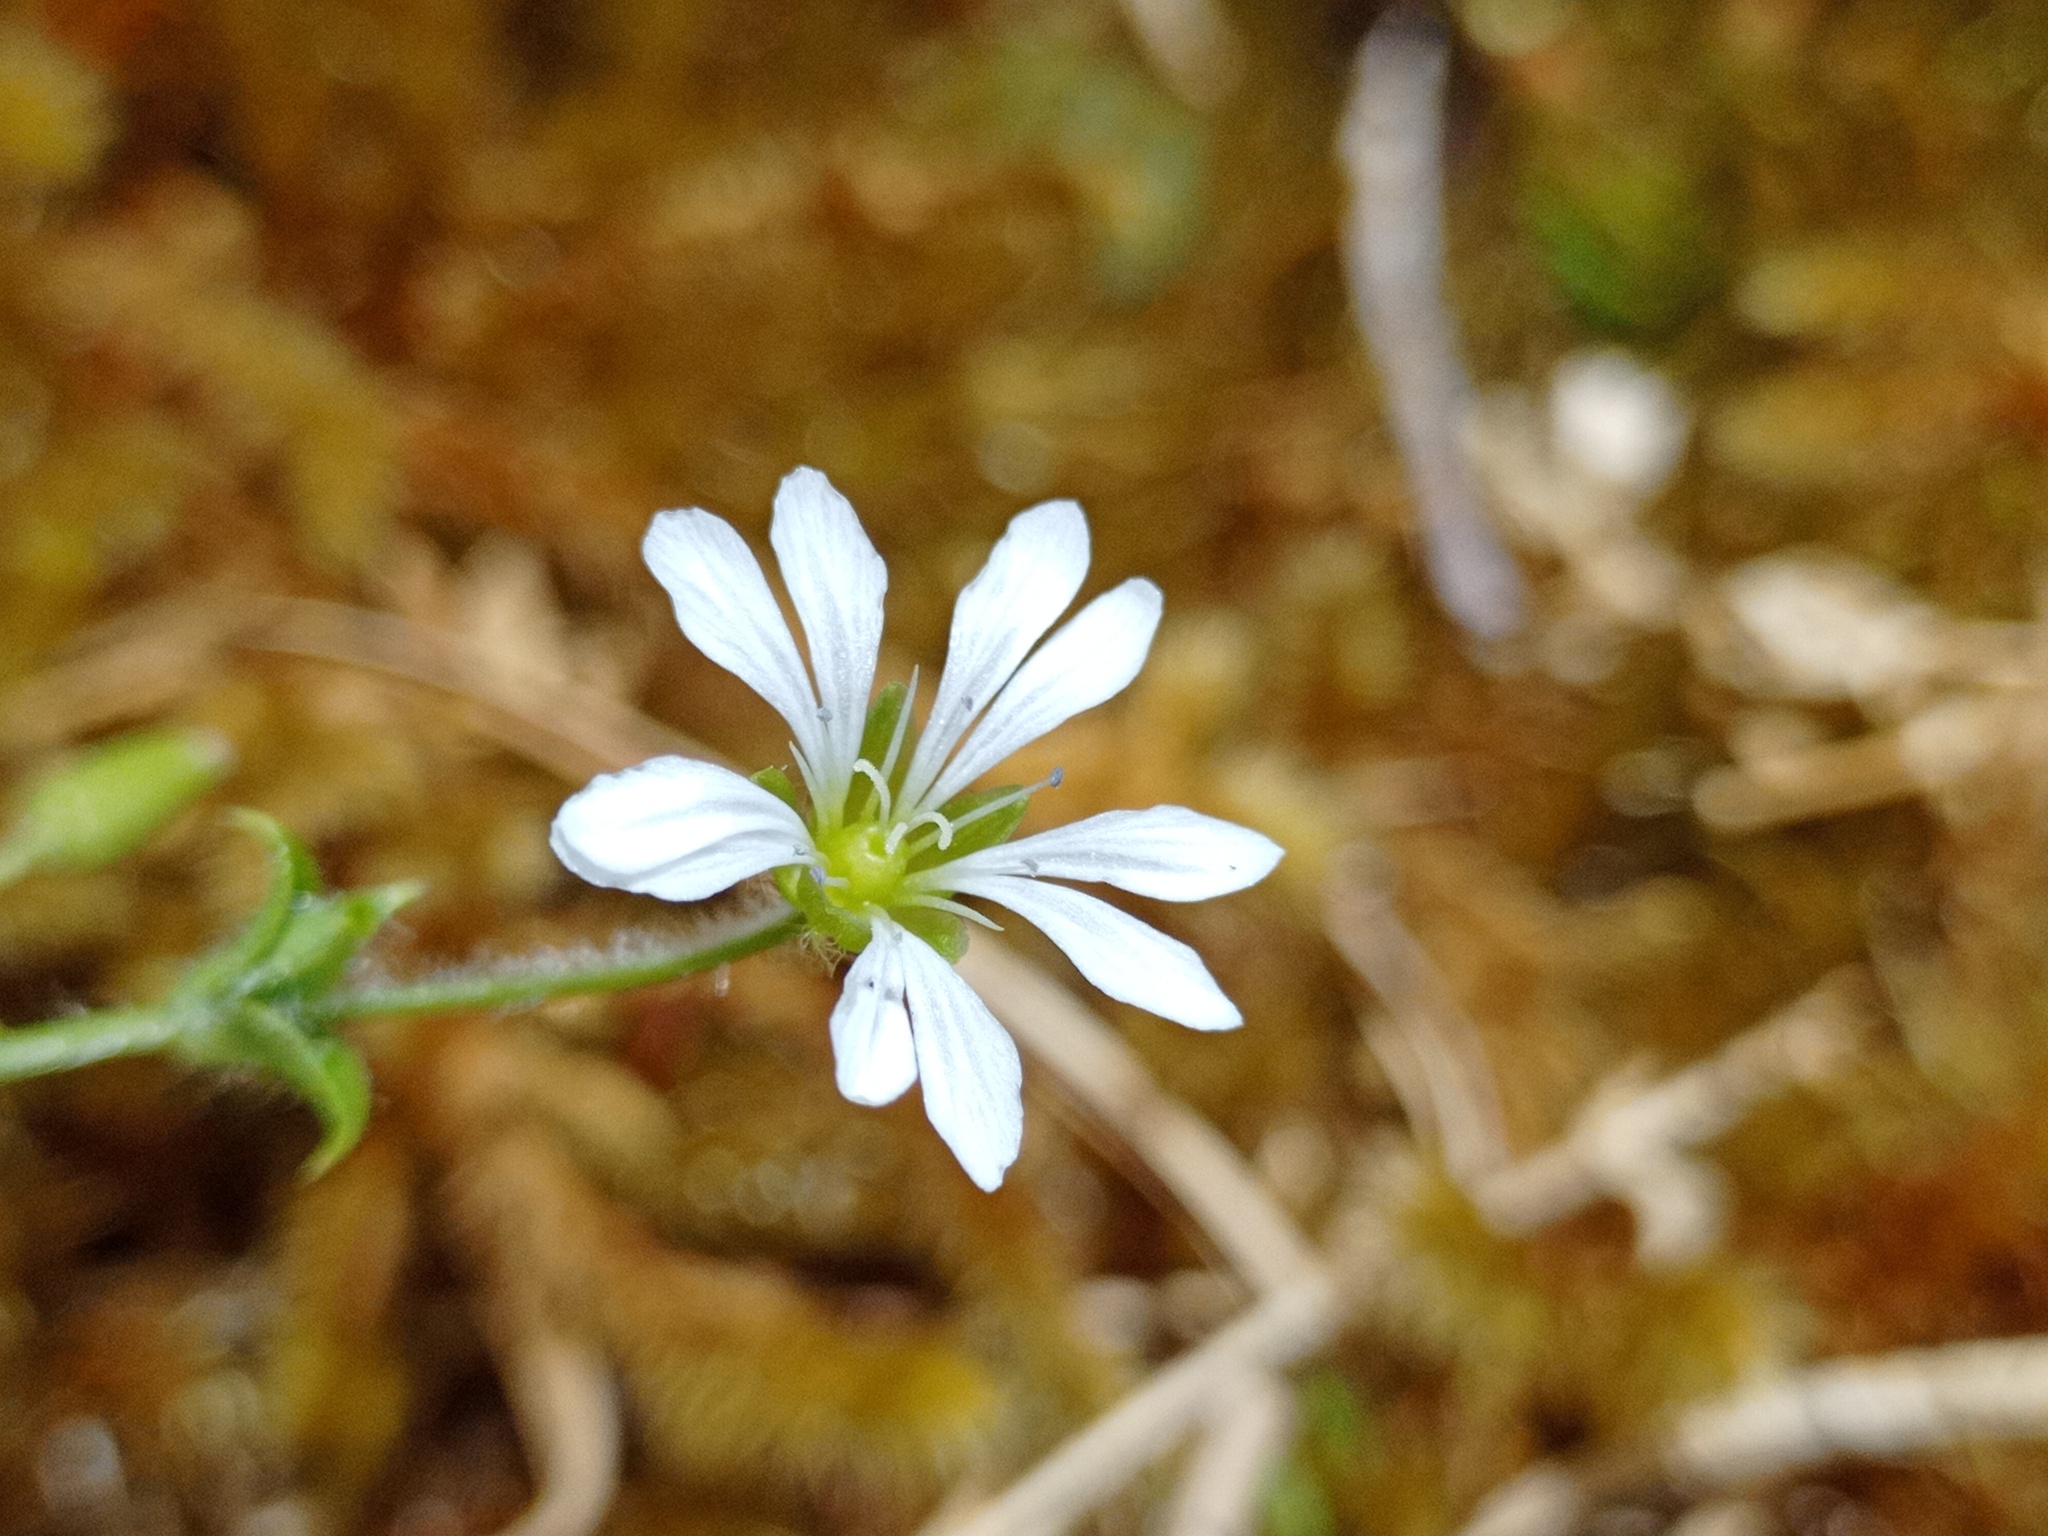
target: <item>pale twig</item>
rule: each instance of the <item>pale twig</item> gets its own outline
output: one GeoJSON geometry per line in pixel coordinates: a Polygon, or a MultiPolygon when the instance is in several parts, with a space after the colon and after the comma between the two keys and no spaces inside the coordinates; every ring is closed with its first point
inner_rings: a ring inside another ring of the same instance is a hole
{"type": "Polygon", "coordinates": [[[1238,1383],[1290,1363],[1329,1339],[1346,1308],[1317,1254],[1236,1152],[1211,1124],[1159,1089],[1129,1046],[1066,990],[999,942],[980,936],[959,965],[962,974],[1033,1056],[1052,1069],[1069,1095],[1133,1149],[1195,1219],[1245,1280],[1263,1295],[1257,1304],[1141,1385],[990,1502],[960,1522],[943,1527],[954,1536],[1038,1536],[1074,1521],[1173,1444],[1238,1383]]]}
{"type": "Polygon", "coordinates": [[[492,1276],[489,1341],[517,1428],[535,1492],[534,1502],[498,1536],[589,1536],[603,1521],[616,1494],[623,1460],[623,1434],[616,1386],[610,1366],[597,1349],[556,1329],[530,1286],[502,1273],[492,1276]]]}
{"type": "Polygon", "coordinates": [[[1490,1493],[1459,1528],[1455,1536],[1567,1536],[1585,1511],[1589,1501],[1586,1489],[1571,1471],[1560,1466],[1543,1464],[1528,1469],[1490,1493]]]}
{"type": "Polygon", "coordinates": [[[2048,1438],[2048,1336],[2027,1336],[1828,1361],[1738,1388],[1686,1409],[1650,1453],[1628,1452],[1573,1469],[1550,1462],[1531,1467],[1489,1495],[1460,1528],[1457,1536],[1566,1536],[1585,1512],[1608,1499],[1666,1481],[1682,1494],[1701,1497],[1849,1457],[1898,1458],[1986,1442],[2048,1438]]]}
{"type": "Polygon", "coordinates": [[[1489,1174],[1471,1190],[1481,1213],[1495,1231],[1524,1234],[1574,1213],[1609,1195],[1628,1206],[1636,1221],[1638,1255],[1645,1263],[1670,1265],[1694,1260],[1718,1240],[1722,1222],[1723,1189],[1717,1170],[1685,1154],[1729,1129],[1758,1102],[1793,1085],[1815,1081],[1835,1071],[1863,1033],[1866,984],[1861,968],[1845,967],[1829,975],[1792,1004],[1724,1045],[1718,1053],[1652,1085],[1626,1074],[1594,1094],[1562,1141],[1489,1174]]]}
{"type": "Polygon", "coordinates": [[[1217,0],[1122,0],[1122,9],[1132,29],[1171,88],[1193,107],[1208,109],[1217,106],[1237,82],[1242,72],[1242,46],[1234,29],[1217,0]]]}
{"type": "Polygon", "coordinates": [[[247,649],[341,663],[459,695],[476,706],[475,729],[573,783],[657,755],[673,754],[716,760],[710,750],[610,696],[576,685],[549,687],[510,678],[459,635],[420,626],[392,614],[307,599],[274,597],[263,600],[264,619],[238,642],[247,649]]]}
{"type": "Polygon", "coordinates": [[[1923,710],[1896,729],[1873,731],[1842,741],[1784,751],[1704,774],[1692,792],[1696,814],[1712,829],[1734,833],[1751,832],[1942,792],[2010,744],[2014,727],[2035,701],[2001,693],[1959,695],[1923,710]]]}
{"type": "Polygon", "coordinates": [[[2048,1336],[2031,1336],[1904,1351],[1876,1357],[1830,1361],[1744,1387],[1685,1411],[1664,1441],[1659,1460],[1679,1487],[1708,1490],[1746,1483],[1846,1456],[1896,1457],[1978,1442],[2048,1437],[2048,1336]]]}
{"type": "Polygon", "coordinates": [[[25,750],[51,747],[113,725],[153,715],[190,692],[218,660],[229,639],[248,625],[248,613],[241,604],[185,595],[145,605],[81,635],[57,662],[19,681],[0,697],[0,750],[25,750]]]}
{"type": "Polygon", "coordinates": [[[1139,1468],[1166,1452],[1228,1392],[1250,1374],[1269,1372],[1302,1357],[1327,1341],[1341,1314],[1341,1301],[1330,1280],[1313,1270],[1272,1293],[1202,1343],[1157,1372],[1106,1413],[1057,1448],[997,1498],[957,1524],[926,1529],[939,1536],[1045,1536],[1063,1530],[1103,1500],[1139,1468]]]}
{"type": "Polygon", "coordinates": [[[1066,1093],[1134,1150],[1203,1228],[1236,1271],[1257,1291],[1271,1294],[1321,1269],[1314,1250],[1228,1141],[1208,1121],[1160,1090],[1129,1046],[1066,989],[991,935],[978,935],[958,969],[1023,1046],[1052,1070],[1066,1093]]]}
{"type": "Polygon", "coordinates": [[[1286,1450],[1294,1425],[1294,1398],[1285,1381],[1269,1372],[1226,1387],[1220,1403],[1190,1451],[1189,1468],[1167,1527],[1168,1536],[1250,1536],[1259,1529],[1263,1496],[1275,1465],[1286,1450]]]}
{"type": "Polygon", "coordinates": [[[1383,382],[1386,410],[1414,491],[1421,551],[1431,584],[1448,612],[1467,631],[1483,639],[1500,640],[1520,628],[1526,603],[1521,575],[1490,522],[1461,436],[1473,396],[1444,296],[1443,143],[1442,110],[1450,47],[1442,29],[1419,13],[1395,5],[1371,28],[1361,49],[1337,147],[1352,193],[1342,232],[1352,304],[1383,382]]]}
{"type": "Polygon", "coordinates": [[[1435,1144],[1453,1178],[1468,1184],[1507,1162],[1508,1154],[1504,1118],[1492,1072],[1476,1027],[1458,1005],[1445,979],[1402,921],[1391,900],[1392,873],[1385,858],[1369,844],[1356,843],[1336,854],[1326,901],[1326,929],[1336,947],[1379,996],[1388,1013],[1365,1025],[1366,1043],[1380,1061],[1417,1137],[1435,1144]]]}

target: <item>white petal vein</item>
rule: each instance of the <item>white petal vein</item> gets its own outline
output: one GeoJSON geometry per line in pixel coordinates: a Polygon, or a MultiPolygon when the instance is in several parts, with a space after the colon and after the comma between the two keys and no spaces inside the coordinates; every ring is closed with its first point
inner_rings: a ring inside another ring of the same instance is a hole
{"type": "Polygon", "coordinates": [[[828,793],[843,795],[859,747],[882,636],[887,567],[866,535],[850,503],[816,469],[798,468],[785,477],[777,491],[770,537],[784,581],[805,633],[822,712],[820,738],[830,744],[829,762],[812,762],[828,781],[828,793]]]}
{"type": "Polygon", "coordinates": [[[1219,989],[1195,950],[1093,896],[1056,885],[1010,875],[980,873],[957,881],[960,892],[980,896],[1008,908],[1046,933],[1092,984],[1113,998],[1198,1030],[1227,1030],[1242,1024],[1241,1012],[1219,989]]]}
{"type": "Polygon", "coordinates": [[[809,832],[795,812],[769,792],[727,769],[681,757],[660,757],[618,773],[599,776],[561,805],[551,828],[550,844],[565,866],[590,883],[680,901],[702,900],[767,869],[805,860],[811,845],[809,832]]]}
{"type": "Polygon", "coordinates": [[[1264,878],[1283,856],[1279,845],[1256,831],[1178,806],[1164,805],[1142,810],[1116,810],[967,855],[934,871],[935,880],[957,875],[1000,874],[1103,882],[1134,894],[1171,901],[1201,901],[1246,888],[1264,878]]]}
{"type": "Polygon", "coordinates": [[[934,702],[904,782],[904,801],[913,805],[939,773],[948,754],[1078,592],[1090,559],[1090,539],[1085,516],[1074,501],[1054,501],[1029,509],[1014,517],[982,569],[956,599],[945,666],[934,702]]]}
{"type": "Polygon", "coordinates": [[[972,989],[927,943],[898,929],[900,957],[927,1117],[977,1187],[995,1190],[1019,1152],[1022,1137],[1021,1064],[1015,1043],[972,989]]]}
{"type": "Polygon", "coordinates": [[[925,806],[940,806],[1020,748],[1078,714],[1121,692],[1141,669],[1162,613],[1160,588],[1148,580],[1135,577],[1093,600],[1022,664],[953,759],[920,799],[925,806]]]}
{"type": "Polygon", "coordinates": [[[669,593],[681,631],[708,659],[741,679],[784,717],[811,764],[819,766],[824,742],[818,717],[818,702],[793,637],[751,549],[731,525],[700,508],[658,512],[643,541],[643,555],[650,570],[669,593]]]}

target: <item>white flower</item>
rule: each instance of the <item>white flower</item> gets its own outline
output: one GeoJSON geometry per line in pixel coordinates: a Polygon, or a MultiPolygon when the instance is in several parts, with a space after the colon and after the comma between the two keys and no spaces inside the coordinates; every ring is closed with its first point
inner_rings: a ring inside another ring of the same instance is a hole
{"type": "Polygon", "coordinates": [[[970,792],[970,786],[1019,748],[1125,688],[1143,663],[1162,612],[1158,587],[1134,578],[1093,600],[1041,645],[1040,640],[1078,593],[1090,556],[1085,516],[1068,500],[1019,513],[955,605],[946,666],[921,733],[912,727],[911,686],[892,685],[872,700],[888,573],[849,504],[817,470],[798,468],[777,489],[770,538],[810,653],[808,671],[756,558],[732,526],[699,508],[658,513],[642,546],[648,566],[671,595],[682,631],[703,653],[750,685],[788,721],[803,795],[773,770],[753,780],[699,761],[667,756],[595,780],[561,806],[550,839],[563,864],[589,882],[679,901],[699,900],[767,870],[814,930],[854,955],[830,1023],[840,1090],[858,1104],[887,1104],[920,1080],[928,1117],[979,1187],[996,1188],[1022,1140],[1021,1069],[1014,1042],[951,965],[965,944],[961,919],[994,925],[955,897],[983,897],[1036,924],[1108,995],[1200,1030],[1233,1029],[1242,1019],[1192,949],[1100,900],[1049,880],[1097,881],[1158,900],[1193,901],[1236,891],[1264,877],[1282,851],[1261,834],[1176,806],[1109,813],[1009,842],[1033,788],[970,792]]]}

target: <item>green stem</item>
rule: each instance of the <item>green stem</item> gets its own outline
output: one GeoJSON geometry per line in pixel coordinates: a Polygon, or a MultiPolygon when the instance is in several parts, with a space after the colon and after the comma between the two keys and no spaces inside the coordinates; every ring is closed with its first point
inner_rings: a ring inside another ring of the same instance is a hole
{"type": "Polygon", "coordinates": [[[314,1005],[323,1020],[528,1007],[554,998],[629,990],[706,970],[775,946],[800,934],[804,925],[801,914],[780,903],[708,925],[713,929],[674,938],[646,936],[630,941],[616,941],[605,951],[555,951],[470,966],[411,981],[369,986],[331,994],[314,1005]]]}
{"type": "Polygon", "coordinates": [[[190,1015],[180,1009],[113,1009],[12,1029],[0,1029],[0,1081],[14,1081],[75,1068],[116,1057],[149,1053],[165,1048],[191,1027],[190,1015]]]}

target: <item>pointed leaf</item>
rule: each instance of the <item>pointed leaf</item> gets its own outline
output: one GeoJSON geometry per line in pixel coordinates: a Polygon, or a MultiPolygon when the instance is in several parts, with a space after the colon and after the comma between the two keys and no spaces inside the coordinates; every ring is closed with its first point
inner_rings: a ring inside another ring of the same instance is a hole
{"type": "Polygon", "coordinates": [[[283,1011],[253,1002],[244,1005],[197,1055],[204,1065],[237,1065],[252,1068],[286,1085],[306,1101],[321,1122],[323,1137],[300,1171],[305,1178],[317,1178],[354,1147],[367,1125],[373,1097],[372,1082],[366,1065],[354,1048],[336,1036],[303,1028],[283,1011]]]}
{"type": "Polygon", "coordinates": [[[277,820],[259,811],[239,806],[228,813],[231,822],[263,843],[269,862],[269,883],[262,903],[238,932],[194,965],[182,980],[177,992],[184,997],[210,996],[233,985],[267,956],[282,934],[300,898],[319,892],[322,885],[317,867],[306,847],[277,820]]]}
{"type": "Polygon", "coordinates": [[[415,882],[402,882],[316,897],[300,896],[280,937],[265,958],[246,975],[241,989],[246,995],[302,1001],[316,997],[333,985],[356,953],[394,913],[417,898],[424,888],[415,882]]]}

